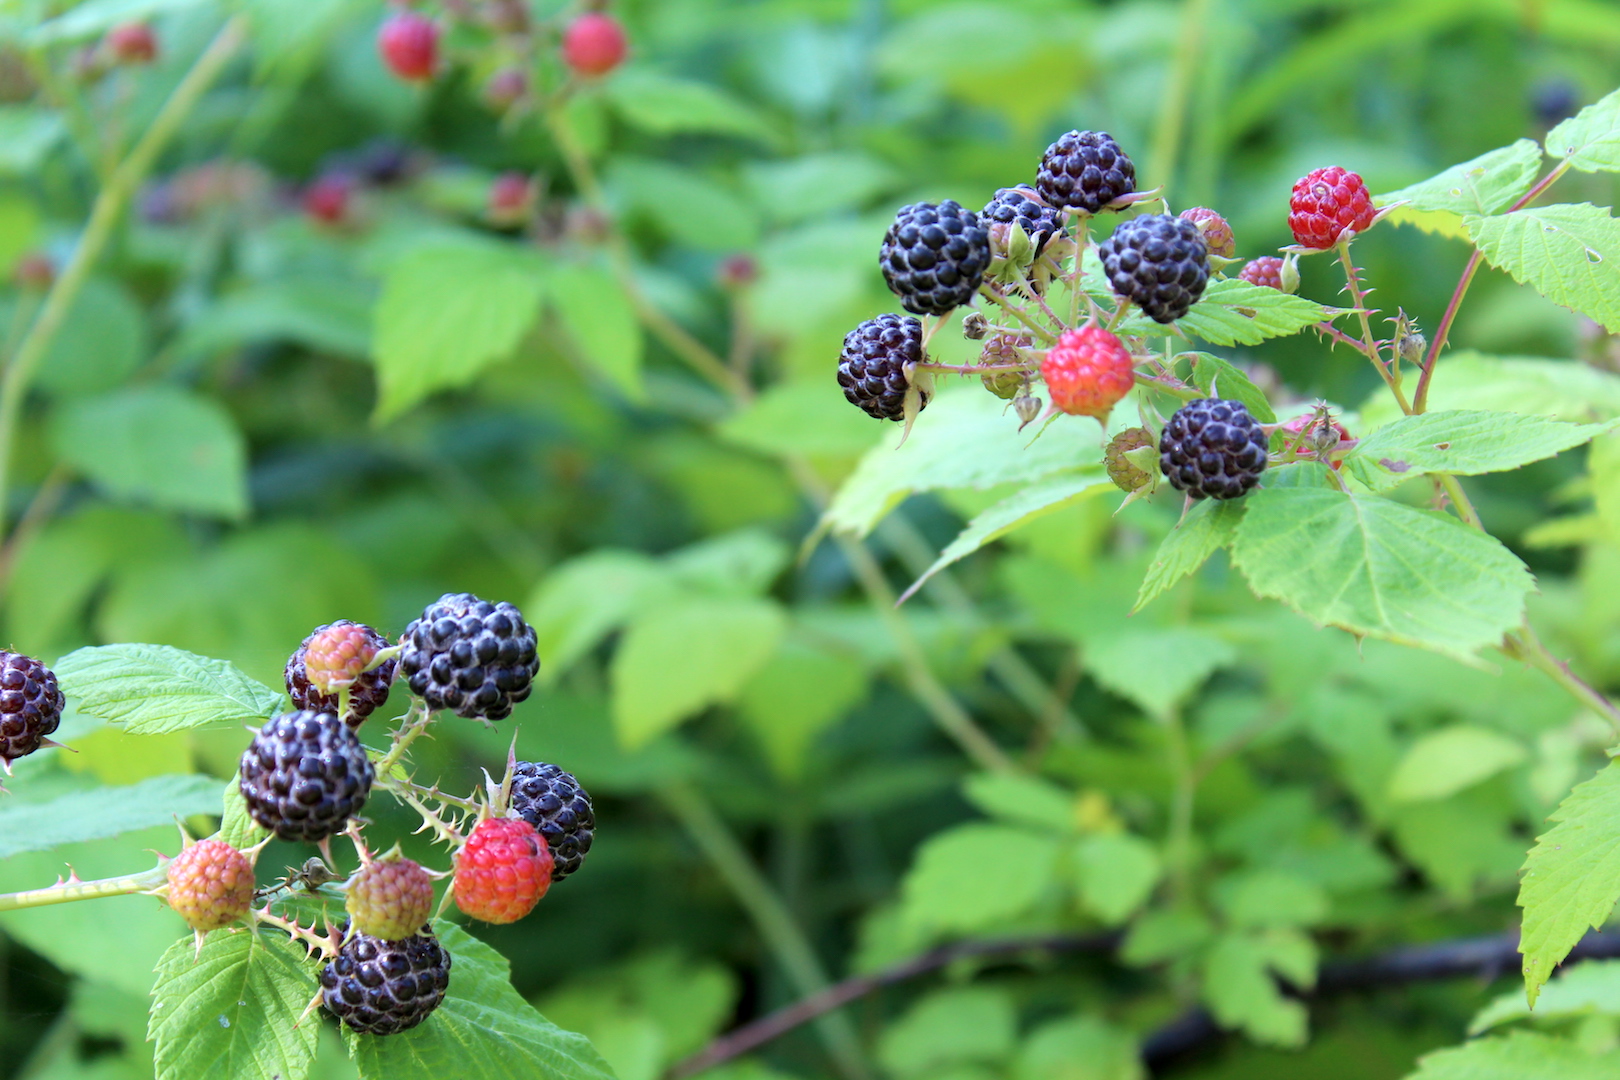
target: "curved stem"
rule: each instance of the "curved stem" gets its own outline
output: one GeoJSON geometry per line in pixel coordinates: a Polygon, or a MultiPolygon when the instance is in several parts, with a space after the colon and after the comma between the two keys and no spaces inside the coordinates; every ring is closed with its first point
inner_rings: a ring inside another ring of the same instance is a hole
{"type": "Polygon", "coordinates": [[[418,698],[412,697],[409,709],[403,718],[401,725],[394,733],[392,747],[374,764],[375,772],[378,778],[387,778],[393,767],[399,763],[407,750],[426,730],[432,719],[432,712],[424,707],[418,698]]]}
{"type": "Polygon", "coordinates": [[[39,367],[99,257],[110,242],[114,228],[150,170],[205,93],[246,38],[247,24],[245,16],[233,16],[204,50],[175,89],[146,132],[112,174],[96,198],[84,230],[73,253],[47,295],[38,316],[0,379],[0,535],[4,535],[12,448],[23,400],[39,367]]]}
{"type": "Polygon", "coordinates": [[[1049,344],[1057,340],[1056,335],[1039,323],[1020,308],[1010,303],[999,290],[987,284],[982,286],[979,291],[980,295],[994,302],[1024,325],[1036,337],[1049,344]]]}
{"type": "Polygon", "coordinates": [[[1401,386],[1398,369],[1393,373],[1383,359],[1372,330],[1364,292],[1360,285],[1356,270],[1350,256],[1349,243],[1345,241],[1337,244],[1337,253],[1346,275],[1347,289],[1352,297],[1363,334],[1362,351],[1373,363],[1405,414],[1411,414],[1413,410],[1406,398],[1401,386]]]}
{"type": "Polygon", "coordinates": [[[167,883],[167,867],[161,865],[153,869],[134,875],[88,881],[73,879],[44,888],[0,895],[0,911],[6,911],[45,906],[91,899],[148,892],[167,883]]]}

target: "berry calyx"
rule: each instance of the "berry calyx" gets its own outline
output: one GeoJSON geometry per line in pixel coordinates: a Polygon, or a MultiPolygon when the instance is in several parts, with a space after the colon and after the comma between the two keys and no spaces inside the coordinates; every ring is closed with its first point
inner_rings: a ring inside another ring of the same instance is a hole
{"type": "Polygon", "coordinates": [[[1054,407],[1067,414],[1090,416],[1104,422],[1114,405],[1126,396],[1134,385],[1134,363],[1129,351],[1118,337],[1100,326],[1090,325],[1064,332],[1042,361],[1041,370],[1054,407]]]}
{"type": "Polygon", "coordinates": [[[416,1027],[443,1002],[453,960],[428,927],[419,933],[395,943],[358,932],[342,944],[337,956],[323,966],[319,976],[322,1003],[348,1027],[360,1033],[382,1036],[391,1035],[416,1027]]]}
{"type": "Polygon", "coordinates": [[[130,23],[117,26],[109,30],[104,40],[108,51],[115,62],[126,65],[147,64],[155,61],[158,49],[156,37],[151,28],[143,23],[130,23]]]}
{"type": "Polygon", "coordinates": [[[347,620],[340,620],[314,630],[290,657],[284,669],[284,679],[288,694],[296,708],[321,712],[337,712],[341,689],[348,689],[348,706],[342,720],[351,727],[356,727],[386,702],[397,668],[397,659],[390,658],[371,670],[365,670],[389,643],[383,635],[370,627],[347,620]]]}
{"type": "Polygon", "coordinates": [[[356,931],[386,941],[400,941],[413,935],[427,925],[433,906],[433,880],[417,862],[403,858],[387,858],[365,863],[348,884],[346,908],[356,931]]]}
{"type": "MultiPolygon", "coordinates": [[[[911,389],[907,368],[924,360],[922,323],[915,318],[886,313],[860,324],[846,335],[840,355],[837,377],[847,400],[875,418],[900,422],[904,419],[906,398],[911,389]]],[[[919,410],[927,404],[927,396],[919,394],[919,410]]]]}
{"type": "Polygon", "coordinates": [[[492,603],[466,593],[444,595],[408,626],[401,638],[400,669],[410,689],[432,709],[448,709],[463,717],[498,720],[510,715],[514,705],[528,699],[540,664],[536,649],[536,634],[515,606],[506,602],[492,603]]]}
{"type": "Polygon", "coordinates": [[[1194,498],[1234,499],[1254,488],[1267,465],[1268,439],[1241,401],[1208,398],[1189,401],[1174,413],[1166,425],[1159,442],[1161,470],[1172,486],[1194,498]]]}
{"type": "Polygon", "coordinates": [[[398,77],[406,81],[421,82],[432,80],[437,66],[439,29],[433,21],[414,11],[400,10],[388,17],[379,28],[377,42],[380,55],[388,68],[398,77]]]}
{"type": "Polygon", "coordinates": [[[1063,223],[1061,213],[1044,203],[1036,190],[1025,184],[999,190],[979,214],[980,223],[990,234],[993,254],[997,257],[1007,257],[1009,253],[1007,234],[1015,223],[1020,226],[1033,245],[1032,256],[1038,256],[1053,237],[1062,233],[1063,223]]]}
{"type": "Polygon", "coordinates": [[[167,902],[195,931],[208,932],[229,925],[247,914],[254,894],[255,882],[253,866],[244,854],[222,840],[209,839],[187,846],[167,866],[167,902]]]}
{"type": "Polygon", "coordinates": [[[303,210],[311,219],[326,225],[339,225],[348,217],[353,185],[352,180],[347,175],[332,174],[315,179],[305,190],[302,199],[303,210]]]}
{"type": "Polygon", "coordinates": [[[1037,173],[1035,189],[1048,206],[1060,209],[1075,209],[1093,215],[1135,190],[1135,169],[1132,161],[1106,132],[1070,131],[1051,144],[1045,152],[1037,173]]]}
{"type": "Polygon", "coordinates": [[[1288,223],[1297,243],[1305,248],[1324,250],[1334,247],[1342,236],[1347,239],[1367,229],[1373,222],[1376,212],[1364,182],[1359,175],[1337,166],[1312,171],[1295,183],[1292,190],[1288,223]]]}
{"type": "Polygon", "coordinates": [[[9,773],[10,762],[35,752],[58,727],[65,701],[56,676],[39,661],[19,653],[0,651],[0,768],[9,773]]]}
{"type": "Polygon", "coordinates": [[[989,237],[975,213],[948,199],[940,204],[918,203],[901,207],[885,235],[880,250],[880,267],[888,287],[900,299],[902,307],[915,315],[944,315],[971,301],[981,284],[991,256],[989,237]]]}
{"type": "Polygon", "coordinates": [[[589,795],[573,775],[554,764],[539,762],[517,762],[514,768],[511,793],[511,809],[536,829],[544,839],[553,861],[551,880],[558,881],[578,870],[592,845],[595,825],[594,812],[589,795]]]}
{"type": "MultiPolygon", "coordinates": [[[[1289,436],[1288,443],[1295,445],[1295,453],[1297,457],[1308,459],[1324,459],[1342,443],[1352,439],[1347,429],[1323,406],[1283,423],[1282,430],[1289,436]]],[[[1329,463],[1334,470],[1341,469],[1341,460],[1332,459],[1329,463]]]]}
{"type": "Polygon", "coordinates": [[[528,914],[548,891],[555,863],[544,838],[528,821],[517,818],[489,818],[480,822],[454,859],[453,897],[459,909],[473,918],[496,924],[512,923],[528,914]]]}
{"type": "Polygon", "coordinates": [[[1167,214],[1145,215],[1124,221],[1098,249],[1108,279],[1115,293],[1139,306],[1153,320],[1165,325],[1185,315],[1203,292],[1208,279],[1207,249],[1196,224],[1167,214]]]}
{"type": "Polygon", "coordinates": [[[1230,225],[1222,215],[1211,209],[1203,207],[1194,207],[1183,211],[1178,215],[1181,219],[1192,223],[1197,227],[1209,254],[1222,258],[1231,258],[1235,252],[1235,239],[1230,225]]]}
{"type": "Polygon", "coordinates": [[[318,841],[343,830],[351,816],[358,813],[367,800],[376,773],[355,733],[332,713],[303,710],[274,717],[261,728],[239,761],[239,785],[252,819],[284,840],[318,841]]]}
{"type": "Polygon", "coordinates": [[[564,63],[577,74],[587,77],[599,77],[612,71],[622,63],[628,53],[628,40],[622,24],[613,16],[600,12],[586,12],[572,21],[563,32],[561,50],[564,63]]]}
{"type": "Polygon", "coordinates": [[[1153,437],[1146,428],[1134,427],[1119,432],[1110,440],[1105,449],[1105,469],[1112,482],[1124,492],[1133,493],[1152,486],[1155,476],[1136,464],[1127,455],[1136,450],[1153,445],[1153,437]]]}

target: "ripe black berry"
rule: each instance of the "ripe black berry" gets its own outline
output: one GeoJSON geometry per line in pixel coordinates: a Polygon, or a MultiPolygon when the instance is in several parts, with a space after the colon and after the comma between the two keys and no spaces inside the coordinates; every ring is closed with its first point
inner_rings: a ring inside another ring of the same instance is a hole
{"type": "Polygon", "coordinates": [[[463,717],[499,720],[509,715],[514,705],[528,699],[540,664],[536,649],[536,634],[515,606],[507,602],[491,603],[470,594],[445,594],[407,627],[401,639],[400,668],[412,693],[423,699],[431,709],[448,709],[463,717]]]}
{"type": "Polygon", "coordinates": [[[880,266],[887,283],[906,310],[919,315],[944,315],[973,300],[991,258],[988,234],[976,215],[950,199],[939,205],[920,203],[901,207],[883,240],[880,252],[880,266]]]}
{"type": "Polygon", "coordinates": [[[518,762],[514,769],[511,798],[512,809],[546,838],[553,860],[551,881],[559,881],[579,868],[593,841],[594,813],[590,797],[573,775],[550,763],[518,762]]]}
{"type": "Polygon", "coordinates": [[[905,365],[923,361],[921,322],[915,318],[887,313],[861,323],[845,337],[838,367],[838,381],[847,399],[875,418],[899,421],[904,418],[904,401],[909,386],[905,365]]]}
{"type": "Polygon", "coordinates": [[[312,630],[288,660],[283,673],[287,691],[295,708],[323,712],[337,712],[339,693],[326,693],[312,685],[307,663],[312,645],[316,646],[320,668],[325,675],[337,670],[339,660],[347,662],[349,669],[341,673],[354,679],[349,688],[348,707],[342,719],[355,728],[387,700],[397,667],[397,659],[389,659],[371,671],[359,672],[377,651],[389,647],[386,637],[370,627],[347,620],[339,620],[312,630]],[[330,655],[341,650],[341,657],[330,655]]]}
{"type": "Polygon", "coordinates": [[[1267,465],[1267,437],[1241,402],[1221,399],[1199,399],[1188,402],[1175,412],[1165,426],[1159,442],[1161,470],[1174,488],[1187,492],[1193,498],[1233,499],[1244,495],[1257,484],[1267,465]]]}
{"type": "Polygon", "coordinates": [[[55,675],[40,662],[23,654],[0,651],[0,764],[9,769],[9,762],[32,753],[39,748],[46,737],[57,730],[65,702],[55,675]]]}
{"type": "Polygon", "coordinates": [[[1106,132],[1070,131],[1061,137],[1046,150],[1037,174],[1036,189],[1048,205],[1057,208],[1070,208],[1094,214],[1135,190],[1135,166],[1106,132]]]}
{"type": "Polygon", "coordinates": [[[252,818],[260,825],[275,832],[281,839],[317,841],[339,832],[364,805],[374,779],[374,769],[356,735],[334,714],[304,710],[274,717],[261,728],[240,760],[240,787],[252,818]]]}
{"type": "Polygon", "coordinates": [[[399,1033],[420,1024],[443,1002],[453,960],[429,927],[401,941],[391,942],[356,932],[319,974],[323,1005],[356,1032],[381,1036],[399,1033]]]}
{"type": "Polygon", "coordinates": [[[1123,222],[1099,248],[1106,275],[1116,294],[1137,304],[1154,322],[1169,323],[1183,316],[1203,293],[1208,277],[1207,250],[1197,225],[1169,214],[1143,215],[1123,222]]]}
{"type": "Polygon", "coordinates": [[[1059,212],[1040,201],[1037,192],[1025,184],[1010,188],[999,189],[979,215],[980,223],[993,233],[997,226],[1018,223],[1034,244],[1034,253],[1037,257],[1052,238],[1062,232],[1063,222],[1059,212]]]}

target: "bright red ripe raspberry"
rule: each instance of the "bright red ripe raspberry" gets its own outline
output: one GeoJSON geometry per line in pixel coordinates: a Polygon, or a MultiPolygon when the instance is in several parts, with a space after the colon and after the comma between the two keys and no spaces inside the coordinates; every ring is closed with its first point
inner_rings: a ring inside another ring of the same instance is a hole
{"type": "Polygon", "coordinates": [[[348,884],[346,908],[357,931],[386,941],[399,941],[410,937],[427,924],[433,909],[433,881],[424,869],[414,861],[400,857],[366,863],[348,884]]]}
{"type": "Polygon", "coordinates": [[[1281,277],[1283,259],[1275,256],[1265,256],[1249,261],[1239,272],[1240,279],[1251,284],[1268,287],[1282,291],[1283,287],[1281,277]]]}
{"type": "Polygon", "coordinates": [[[1298,181],[1293,187],[1288,222],[1297,243],[1306,248],[1325,250],[1335,246],[1341,233],[1348,229],[1359,234],[1371,225],[1376,212],[1363,180],[1358,174],[1334,166],[1313,171],[1298,181]]]}
{"type": "Polygon", "coordinates": [[[249,910],[255,887],[253,866],[241,852],[220,840],[204,840],[186,848],[169,863],[167,869],[168,903],[194,929],[205,932],[221,928],[244,916],[249,910]]]}
{"type": "Polygon", "coordinates": [[[628,42],[623,26],[613,16],[599,12],[588,12],[579,16],[565,29],[562,39],[562,54],[564,62],[576,73],[588,77],[602,76],[619,66],[627,54],[628,42]]]}
{"type": "Polygon", "coordinates": [[[1048,351],[1041,365],[1041,373],[1046,383],[1054,406],[1066,414],[1091,416],[1105,422],[1113,406],[1126,396],[1134,385],[1133,362],[1130,353],[1118,337],[1099,326],[1089,325],[1062,334],[1057,344],[1048,351]]]}
{"type": "Polygon", "coordinates": [[[1209,254],[1224,258],[1231,258],[1235,251],[1235,240],[1231,227],[1224,217],[1215,211],[1204,207],[1194,207],[1180,212],[1179,217],[1194,224],[1199,230],[1209,254]]]}
{"type": "Polygon", "coordinates": [[[480,822],[455,858],[453,893],[457,906],[468,915],[485,922],[501,924],[514,922],[530,912],[549,888],[554,861],[546,841],[530,823],[520,819],[490,818],[480,822]]]}
{"type": "Polygon", "coordinates": [[[145,64],[154,62],[157,55],[157,41],[150,27],[142,23],[130,23],[115,27],[106,34],[105,43],[112,56],[119,64],[145,64]]]}
{"type": "Polygon", "coordinates": [[[305,212],[316,221],[331,225],[340,223],[347,217],[352,189],[352,183],[346,176],[328,175],[317,179],[305,190],[302,201],[305,212]]]}
{"type": "Polygon", "coordinates": [[[394,74],[405,81],[426,81],[432,79],[437,66],[439,29],[433,21],[413,11],[403,10],[390,16],[380,27],[377,40],[379,51],[385,63],[394,74]]]}

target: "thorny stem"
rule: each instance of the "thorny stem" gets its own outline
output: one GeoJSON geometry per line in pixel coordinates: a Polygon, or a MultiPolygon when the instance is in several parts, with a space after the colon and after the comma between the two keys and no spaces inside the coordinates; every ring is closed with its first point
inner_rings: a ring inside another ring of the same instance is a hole
{"type": "Polygon", "coordinates": [[[1329,322],[1323,321],[1313,327],[1316,331],[1330,338],[1337,343],[1344,344],[1354,349],[1359,353],[1366,356],[1366,347],[1363,342],[1343,332],[1329,322]]]}
{"type": "Polygon", "coordinates": [[[145,133],[110,176],[96,198],[84,230],[72,254],[47,295],[38,316],[0,378],[0,536],[4,533],[12,449],[24,398],[39,367],[130,201],[164,149],[247,36],[246,16],[231,17],[184,76],[145,133]]]}
{"type": "Polygon", "coordinates": [[[1398,369],[1393,373],[1383,359],[1372,329],[1364,292],[1360,285],[1356,270],[1351,259],[1348,240],[1337,245],[1339,259],[1345,271],[1348,290],[1352,298],[1363,333],[1363,352],[1371,360],[1390,389],[1405,415],[1413,411],[1401,387],[1398,369]]]}
{"type": "Polygon", "coordinates": [[[915,364],[915,370],[966,375],[1005,372],[1027,372],[1035,370],[1032,365],[1024,363],[994,364],[988,365],[953,365],[928,362],[915,364]]]}
{"type": "Polygon", "coordinates": [[[1027,270],[1020,269],[1020,283],[1041,310],[1054,325],[1059,327],[1063,326],[1062,320],[1054,313],[1039,290],[1035,287],[1032,276],[1027,270]]]}
{"type": "Polygon", "coordinates": [[[0,911],[6,911],[45,906],[90,899],[148,892],[167,883],[167,865],[160,866],[138,874],[90,881],[79,881],[75,876],[45,888],[0,895],[0,911]]]}
{"type": "Polygon", "coordinates": [[[431,829],[435,834],[436,838],[444,841],[453,847],[460,847],[467,839],[466,835],[448,822],[437,812],[428,807],[413,791],[392,786],[379,781],[378,786],[383,787],[410,806],[420,814],[424,822],[423,829],[431,829]]]}
{"type": "Polygon", "coordinates": [[[393,733],[393,744],[387,753],[374,764],[375,771],[378,778],[386,778],[395,765],[399,763],[408,748],[427,730],[432,718],[432,711],[425,708],[419,700],[413,697],[408,711],[402,718],[401,726],[393,733]]]}
{"type": "Polygon", "coordinates": [[[1600,692],[1575,675],[1567,662],[1555,658],[1526,622],[1518,632],[1507,637],[1503,650],[1509,655],[1523,659],[1549,676],[1578,701],[1600,714],[1609,722],[1616,732],[1620,735],[1620,710],[1600,692]]]}
{"type": "Polygon", "coordinates": [[[1000,290],[991,285],[987,284],[980,287],[980,294],[998,305],[1005,311],[1012,315],[1026,327],[1028,331],[1049,344],[1056,342],[1056,335],[1049,330],[1043,327],[1023,310],[1009,303],[1000,290]]]}
{"type": "Polygon", "coordinates": [[[1187,386],[1179,380],[1169,376],[1151,376],[1137,371],[1133,376],[1138,385],[1151,387],[1172,395],[1181,399],[1190,401],[1202,396],[1200,392],[1193,388],[1187,386]]]}
{"type": "Polygon", "coordinates": [[[311,948],[319,952],[323,958],[331,958],[337,954],[339,946],[334,942],[330,926],[326,932],[317,932],[313,926],[305,927],[295,921],[275,914],[267,907],[252,911],[252,918],[257,922],[273,926],[285,932],[293,939],[304,943],[311,948]]]}
{"type": "Polygon", "coordinates": [[[475,798],[469,797],[465,798],[451,795],[440,790],[437,786],[429,787],[418,784],[409,779],[397,777],[384,777],[380,775],[375,784],[377,788],[401,795],[409,794],[422,799],[428,799],[472,813],[477,813],[480,808],[475,798]]]}

